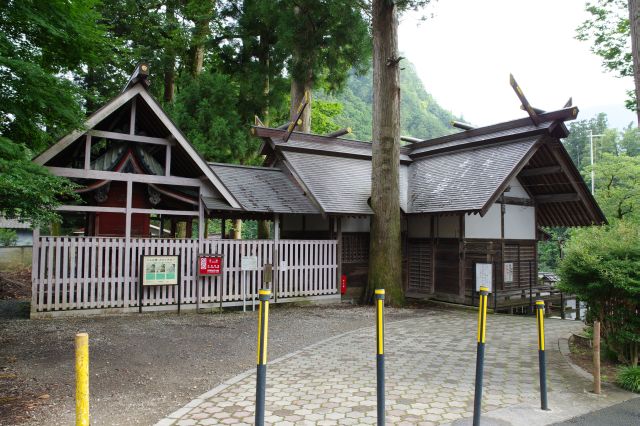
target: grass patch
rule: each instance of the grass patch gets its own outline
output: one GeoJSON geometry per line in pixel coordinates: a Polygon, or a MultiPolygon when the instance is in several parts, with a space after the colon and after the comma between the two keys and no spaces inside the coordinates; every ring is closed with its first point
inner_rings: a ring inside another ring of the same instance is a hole
{"type": "Polygon", "coordinates": [[[632,367],[623,367],[619,370],[617,380],[618,384],[623,388],[632,392],[640,393],[640,366],[632,367]]]}

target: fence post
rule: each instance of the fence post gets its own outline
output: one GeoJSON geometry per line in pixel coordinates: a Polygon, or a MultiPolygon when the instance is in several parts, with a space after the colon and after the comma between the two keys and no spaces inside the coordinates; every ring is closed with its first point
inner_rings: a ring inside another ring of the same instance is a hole
{"type": "Polygon", "coordinates": [[[376,289],[374,296],[376,303],[377,354],[376,358],[377,368],[377,422],[378,426],[385,426],[385,387],[384,364],[384,325],[383,312],[385,293],[385,289],[376,289]]]}
{"type": "Polygon", "coordinates": [[[474,402],[473,426],[480,426],[482,392],[483,372],[485,347],[486,329],[486,319],[487,307],[488,287],[480,287],[478,318],[477,352],[474,402]]]}
{"type": "Polygon", "coordinates": [[[88,342],[88,333],[78,333],[75,337],[75,351],[76,358],[75,362],[76,378],[76,426],[89,426],[89,365],[88,342]]]}
{"type": "Polygon", "coordinates": [[[546,378],[546,366],[545,345],[544,326],[545,306],[543,300],[536,300],[536,311],[538,334],[539,364],[539,380],[540,384],[541,406],[541,410],[548,410],[548,408],[546,378]]]}
{"type": "Polygon", "coordinates": [[[601,386],[600,363],[600,321],[594,321],[593,330],[593,365],[594,369],[593,373],[594,381],[594,394],[601,394],[601,386]]]}
{"type": "Polygon", "coordinates": [[[255,426],[264,426],[265,406],[266,370],[267,358],[268,324],[269,299],[271,295],[271,291],[267,289],[261,289],[259,292],[259,299],[260,303],[259,307],[258,324],[257,355],[257,369],[256,392],[255,426]]]}

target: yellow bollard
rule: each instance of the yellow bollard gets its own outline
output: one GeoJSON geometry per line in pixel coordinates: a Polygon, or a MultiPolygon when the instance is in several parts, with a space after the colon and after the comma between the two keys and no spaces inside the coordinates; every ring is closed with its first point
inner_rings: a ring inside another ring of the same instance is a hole
{"type": "Polygon", "coordinates": [[[77,333],[75,339],[76,362],[75,366],[76,372],[76,426],[89,426],[89,364],[88,337],[88,333],[77,333]]]}

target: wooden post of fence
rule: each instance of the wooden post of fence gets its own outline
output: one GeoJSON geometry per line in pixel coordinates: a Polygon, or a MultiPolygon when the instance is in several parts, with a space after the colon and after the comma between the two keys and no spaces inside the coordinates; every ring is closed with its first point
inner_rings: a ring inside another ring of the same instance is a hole
{"type": "Polygon", "coordinates": [[[34,226],[32,233],[32,267],[31,271],[32,289],[32,297],[31,301],[30,310],[31,314],[37,313],[38,303],[38,293],[42,291],[42,287],[40,283],[38,283],[38,274],[39,256],[41,248],[40,237],[40,231],[38,226],[34,226]]]}
{"type": "Polygon", "coordinates": [[[593,365],[594,387],[594,394],[601,394],[601,387],[600,364],[600,321],[595,321],[593,327],[593,365]]]}

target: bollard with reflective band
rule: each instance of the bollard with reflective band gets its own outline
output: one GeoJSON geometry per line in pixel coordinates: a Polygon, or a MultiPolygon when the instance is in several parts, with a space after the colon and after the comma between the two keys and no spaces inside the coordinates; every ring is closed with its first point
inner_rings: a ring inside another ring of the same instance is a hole
{"type": "Polygon", "coordinates": [[[548,408],[546,378],[546,366],[545,347],[544,324],[544,320],[545,310],[544,301],[540,300],[536,300],[536,311],[538,334],[539,364],[539,377],[540,385],[541,407],[542,410],[548,410],[548,408]]]}
{"type": "Polygon", "coordinates": [[[385,424],[385,388],[384,365],[384,325],[383,312],[385,293],[385,289],[375,289],[374,299],[376,303],[376,321],[377,349],[376,353],[377,373],[377,422],[378,426],[381,426],[385,424]]]}
{"type": "Polygon", "coordinates": [[[266,370],[267,358],[268,328],[268,321],[269,301],[271,294],[271,290],[261,289],[259,292],[259,300],[260,302],[258,316],[257,362],[256,398],[255,425],[260,426],[264,425],[265,407],[266,370]]]}
{"type": "Polygon", "coordinates": [[[76,358],[75,362],[76,376],[76,426],[87,426],[90,424],[89,419],[89,364],[88,341],[88,333],[78,333],[75,337],[75,352],[76,358]]]}
{"type": "Polygon", "coordinates": [[[478,318],[477,352],[476,368],[475,387],[474,402],[473,425],[476,426],[480,425],[481,410],[482,394],[483,374],[484,358],[486,331],[486,317],[487,311],[488,287],[480,287],[478,318]]]}

